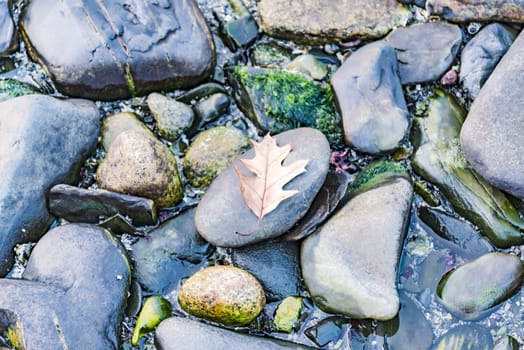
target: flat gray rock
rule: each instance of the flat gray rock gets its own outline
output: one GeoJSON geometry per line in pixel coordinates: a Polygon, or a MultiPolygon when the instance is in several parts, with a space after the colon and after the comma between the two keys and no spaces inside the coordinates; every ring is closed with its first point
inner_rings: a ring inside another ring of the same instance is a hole
{"type": "Polygon", "coordinates": [[[295,242],[283,242],[268,241],[258,244],[246,247],[233,249],[231,255],[232,264],[252,274],[263,286],[266,297],[269,301],[277,301],[282,300],[289,296],[295,296],[300,295],[301,285],[301,276],[299,262],[299,243],[295,242]]]}
{"type": "Polygon", "coordinates": [[[389,45],[381,41],[364,46],[351,55],[336,72],[332,79],[332,83],[343,122],[344,134],[346,144],[354,146],[364,152],[375,154],[394,150],[405,136],[409,126],[407,109],[400,82],[397,62],[394,49],[389,45]]]}
{"type": "Polygon", "coordinates": [[[41,95],[29,95],[16,98],[0,103],[0,169],[2,169],[2,180],[0,184],[0,276],[6,274],[12,262],[12,252],[15,245],[22,242],[35,241],[43,234],[53,219],[46,207],[46,191],[56,184],[74,182],[83,159],[94,150],[99,132],[99,113],[94,103],[84,100],[63,100],[41,95]]]}
{"type": "Polygon", "coordinates": [[[239,349],[262,350],[294,350],[309,349],[309,347],[282,341],[243,334],[179,317],[172,317],[162,322],[158,327],[155,333],[155,344],[159,350],[192,350],[209,349],[220,350],[239,349]]]}
{"type": "Polygon", "coordinates": [[[524,107],[522,98],[524,91],[524,33],[519,35],[515,41],[489,78],[472,105],[462,128],[460,139],[463,151],[469,163],[478,173],[494,186],[524,200],[524,158],[521,153],[524,148],[524,107]]]}
{"type": "Polygon", "coordinates": [[[165,222],[156,229],[149,232],[147,236],[140,239],[132,245],[131,256],[134,262],[135,270],[135,277],[146,292],[158,295],[165,295],[175,287],[182,278],[190,276],[200,268],[200,264],[210,252],[211,248],[197,233],[194,222],[195,209],[190,209],[165,222]]]}
{"type": "Polygon", "coordinates": [[[8,54],[14,51],[18,46],[17,37],[13,21],[10,14],[9,5],[10,2],[7,0],[0,0],[0,57],[8,54]]]}
{"type": "Polygon", "coordinates": [[[2,311],[0,319],[0,329],[11,328],[27,350],[41,350],[86,349],[119,349],[120,337],[120,324],[125,306],[131,271],[122,246],[105,230],[90,225],[70,224],[53,229],[35,246],[22,279],[0,279],[0,307],[2,311]]]}
{"type": "Polygon", "coordinates": [[[258,5],[263,30],[269,35],[292,40],[303,43],[315,44],[337,41],[378,38],[385,35],[396,26],[405,26],[410,16],[410,12],[406,7],[396,1],[380,0],[361,1],[353,0],[341,0],[337,1],[325,0],[302,0],[298,1],[280,0],[262,0],[258,5]]]}
{"type": "Polygon", "coordinates": [[[385,40],[395,48],[399,64],[400,79],[402,84],[409,84],[420,83],[435,80],[444,74],[449,68],[457,55],[462,39],[462,34],[461,30],[458,26],[442,22],[436,22],[432,23],[423,23],[397,28],[389,34],[385,40]]]}
{"type": "Polygon", "coordinates": [[[512,44],[516,36],[515,30],[499,23],[492,23],[484,28],[474,37],[467,43],[462,52],[461,57],[460,79],[464,87],[468,92],[471,98],[476,98],[480,90],[496,66],[512,44]]]}
{"type": "MultiPolygon", "coordinates": [[[[319,131],[309,128],[299,128],[276,135],[277,145],[282,146],[289,143],[292,145],[292,150],[283,163],[284,167],[298,160],[310,160],[306,166],[306,172],[299,175],[284,186],[284,190],[298,190],[299,193],[281,202],[276,209],[268,214],[259,222],[258,218],[245,203],[240,191],[240,184],[232,165],[224,170],[213,182],[201,200],[196,210],[195,219],[197,230],[207,241],[217,246],[228,247],[239,247],[279,236],[286,232],[306,213],[325,180],[329,166],[330,149],[326,137],[319,131]]],[[[242,155],[241,158],[250,159],[254,157],[254,150],[252,149],[242,155]]],[[[239,167],[242,171],[247,172],[241,163],[237,162],[239,167]]]]}
{"type": "Polygon", "coordinates": [[[161,1],[144,1],[106,0],[91,2],[36,0],[27,5],[21,23],[21,29],[35,59],[44,64],[59,91],[67,95],[102,100],[112,100],[146,94],[155,90],[170,90],[196,85],[212,73],[215,63],[214,43],[204,18],[194,0],[180,1],[165,0],[161,1]]]}
{"type": "Polygon", "coordinates": [[[137,226],[152,225],[156,224],[157,218],[156,208],[152,199],[121,194],[104,190],[90,190],[63,184],[54,186],[50,189],[48,197],[48,204],[50,212],[57,217],[61,217],[71,222],[98,223],[102,220],[117,214],[121,214],[130,218],[133,224],[137,226]]]}
{"type": "Polygon", "coordinates": [[[412,185],[405,174],[388,171],[389,163],[375,163],[375,165],[362,172],[361,179],[369,178],[369,185],[363,180],[356,179],[354,183],[364,182],[360,189],[354,190],[356,195],[333,215],[317,232],[307,238],[302,244],[301,255],[302,274],[308,290],[315,304],[325,311],[347,315],[353,318],[369,318],[381,320],[393,319],[398,312],[400,305],[397,289],[397,272],[400,254],[407,227],[413,193],[412,185]]]}
{"type": "Polygon", "coordinates": [[[496,21],[524,23],[524,0],[492,0],[488,1],[482,0],[427,0],[426,7],[430,15],[436,15],[453,22],[489,21],[496,21]]]}

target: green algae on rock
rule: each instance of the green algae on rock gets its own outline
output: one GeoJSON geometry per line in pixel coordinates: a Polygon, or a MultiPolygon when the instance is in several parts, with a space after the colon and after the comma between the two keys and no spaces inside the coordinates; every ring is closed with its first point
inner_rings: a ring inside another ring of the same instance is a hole
{"type": "Polygon", "coordinates": [[[162,321],[170,317],[172,310],[172,306],[169,301],[160,296],[151,296],[145,301],[136,323],[132,337],[132,345],[137,346],[140,339],[142,337],[147,333],[155,329],[156,326],[162,321]]]}
{"type": "Polygon", "coordinates": [[[461,127],[465,117],[465,112],[452,96],[438,90],[434,90],[434,95],[429,101],[427,116],[414,118],[414,129],[412,135],[412,141],[416,149],[412,161],[413,170],[426,180],[437,186],[451,202],[455,210],[461,215],[479,227],[481,232],[491,240],[497,247],[504,248],[523,243],[524,222],[514,207],[502,192],[492,186],[475,172],[470,166],[461,151],[459,137],[461,127]]]}
{"type": "Polygon", "coordinates": [[[189,313],[195,316],[226,325],[246,325],[253,321],[260,313],[264,307],[266,301],[262,286],[251,274],[241,269],[229,266],[213,266],[203,269],[192,276],[179,288],[178,300],[181,307],[189,313]]]}
{"type": "Polygon", "coordinates": [[[37,88],[29,84],[12,79],[0,79],[0,102],[16,97],[27,95],[40,93],[37,88]]]}
{"type": "Polygon", "coordinates": [[[229,73],[231,82],[235,88],[235,98],[243,112],[263,130],[276,133],[300,127],[310,127],[318,129],[326,135],[330,144],[335,147],[342,145],[342,133],[340,117],[335,109],[333,93],[330,87],[324,87],[301,75],[278,69],[257,69],[244,66],[235,66],[229,73]]]}
{"type": "Polygon", "coordinates": [[[431,350],[469,350],[473,349],[478,350],[492,350],[493,343],[491,335],[488,329],[478,325],[468,324],[466,325],[461,325],[453,328],[438,339],[431,350]]]}
{"type": "Polygon", "coordinates": [[[487,316],[496,306],[516,293],[520,288],[524,279],[524,265],[518,256],[496,252],[484,255],[460,266],[444,275],[438,285],[437,294],[447,310],[459,318],[465,320],[476,320],[487,316]]]}
{"type": "Polygon", "coordinates": [[[251,146],[248,137],[239,130],[231,127],[220,126],[201,132],[191,144],[184,158],[183,163],[184,174],[193,187],[204,187],[209,186],[215,177],[232,163],[234,157],[242,153],[251,146]]]}
{"type": "Polygon", "coordinates": [[[298,321],[303,304],[302,297],[298,297],[290,296],[283,300],[279,305],[275,312],[274,323],[277,330],[284,332],[291,333],[296,322],[298,321]]]}

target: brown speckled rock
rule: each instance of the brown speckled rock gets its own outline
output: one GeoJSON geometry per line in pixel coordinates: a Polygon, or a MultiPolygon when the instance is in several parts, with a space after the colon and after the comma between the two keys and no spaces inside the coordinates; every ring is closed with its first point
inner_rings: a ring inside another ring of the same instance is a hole
{"type": "Polygon", "coordinates": [[[431,14],[441,16],[448,21],[457,22],[484,21],[496,21],[524,23],[524,0],[492,0],[488,1],[482,0],[428,0],[426,6],[431,14]]]}
{"type": "Polygon", "coordinates": [[[120,134],[111,145],[97,172],[97,178],[101,187],[105,189],[120,193],[124,193],[153,199],[159,208],[172,206],[180,202],[183,196],[183,187],[178,174],[176,159],[166,146],[148,133],[137,130],[130,130],[120,134]]]}
{"type": "Polygon", "coordinates": [[[255,319],[264,307],[266,301],[262,286],[252,275],[243,270],[229,266],[213,266],[199,271],[186,281],[179,290],[178,299],[181,307],[190,314],[216,322],[231,325],[243,325],[248,324],[255,319]]]}
{"type": "Polygon", "coordinates": [[[298,1],[280,0],[261,0],[258,6],[263,30],[269,35],[306,43],[321,43],[357,39],[370,39],[384,36],[395,27],[405,25],[411,14],[406,7],[395,0],[370,0],[366,1],[350,0],[302,0],[298,1]]]}
{"type": "Polygon", "coordinates": [[[146,132],[153,136],[153,133],[147,128],[145,124],[141,122],[136,114],[129,112],[121,112],[109,116],[103,120],[101,128],[102,142],[102,146],[106,152],[108,151],[112,143],[119,135],[125,131],[133,130],[137,130],[146,132]]]}

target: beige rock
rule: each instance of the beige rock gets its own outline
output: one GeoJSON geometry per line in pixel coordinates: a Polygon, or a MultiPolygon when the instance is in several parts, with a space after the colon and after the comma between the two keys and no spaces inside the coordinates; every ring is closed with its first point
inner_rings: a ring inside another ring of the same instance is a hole
{"type": "Polygon", "coordinates": [[[97,172],[97,178],[101,187],[115,192],[124,193],[145,197],[154,200],[158,207],[166,207],[173,206],[182,200],[184,190],[178,172],[176,159],[166,146],[147,132],[136,130],[130,130],[120,134],[111,145],[104,160],[100,165],[97,172]]]}

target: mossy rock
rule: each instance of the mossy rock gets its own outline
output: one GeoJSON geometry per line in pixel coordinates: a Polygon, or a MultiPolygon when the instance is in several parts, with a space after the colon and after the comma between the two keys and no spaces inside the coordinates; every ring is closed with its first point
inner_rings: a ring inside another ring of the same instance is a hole
{"type": "Polygon", "coordinates": [[[0,102],[13,98],[25,95],[35,94],[39,93],[37,88],[29,84],[21,82],[17,80],[11,79],[0,79],[0,102]]]}
{"type": "Polygon", "coordinates": [[[190,146],[184,158],[183,165],[184,173],[191,185],[195,187],[207,187],[220,172],[230,165],[235,157],[250,147],[249,138],[239,130],[234,128],[220,126],[201,132],[195,139],[190,146]]]}
{"type": "Polygon", "coordinates": [[[229,76],[235,89],[235,98],[243,112],[263,130],[273,133],[278,133],[288,130],[301,127],[312,127],[324,133],[332,147],[338,147],[343,145],[341,119],[335,108],[333,92],[330,87],[324,87],[301,75],[278,69],[255,69],[244,66],[237,66],[229,70],[229,76]]]}
{"type": "Polygon", "coordinates": [[[262,286],[252,275],[245,271],[231,266],[213,266],[199,271],[187,280],[179,290],[178,299],[180,306],[190,314],[212,321],[228,325],[246,325],[253,321],[263,309],[266,301],[262,286]]]}

